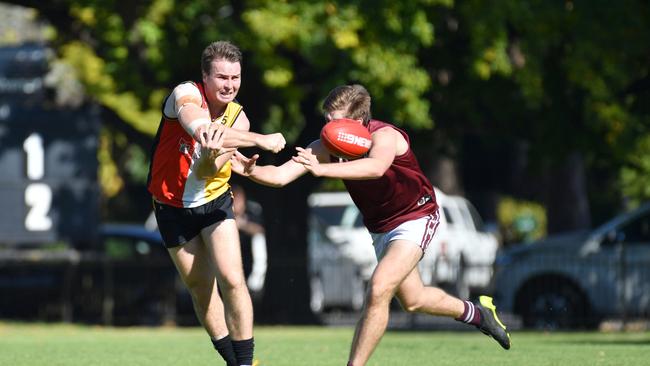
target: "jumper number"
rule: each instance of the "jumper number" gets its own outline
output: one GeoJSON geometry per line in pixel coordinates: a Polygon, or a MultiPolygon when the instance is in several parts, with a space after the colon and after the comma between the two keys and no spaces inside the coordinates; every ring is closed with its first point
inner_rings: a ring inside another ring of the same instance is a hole
{"type": "MultiPolygon", "coordinates": [[[[24,197],[25,203],[28,208],[28,212],[25,218],[25,228],[29,231],[46,231],[51,229],[52,225],[52,220],[48,215],[50,210],[52,199],[52,193],[51,189],[47,184],[40,182],[35,182],[27,184],[24,197]]],[[[24,140],[23,146],[26,156],[26,175],[29,180],[38,180],[43,178],[44,174],[44,156],[43,139],[38,133],[33,133],[24,140]]]]}

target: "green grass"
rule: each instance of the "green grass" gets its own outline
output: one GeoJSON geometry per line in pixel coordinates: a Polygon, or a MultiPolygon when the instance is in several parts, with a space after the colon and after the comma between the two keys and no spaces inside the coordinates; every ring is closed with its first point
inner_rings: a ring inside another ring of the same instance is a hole
{"type": "MultiPolygon", "coordinates": [[[[512,334],[513,346],[510,351],[504,351],[492,340],[477,332],[393,332],[387,333],[369,363],[376,366],[425,365],[525,365],[529,366],[546,365],[636,365],[647,364],[650,353],[650,332],[632,333],[546,333],[518,332],[512,334]]],[[[80,365],[123,366],[172,365],[177,366],[222,365],[203,330],[198,328],[112,328],[66,325],[0,323],[0,365],[30,366],[35,365],[80,365]]],[[[346,363],[349,344],[353,328],[300,327],[257,327],[255,332],[256,344],[256,358],[260,360],[262,366],[342,366],[346,363]]]]}

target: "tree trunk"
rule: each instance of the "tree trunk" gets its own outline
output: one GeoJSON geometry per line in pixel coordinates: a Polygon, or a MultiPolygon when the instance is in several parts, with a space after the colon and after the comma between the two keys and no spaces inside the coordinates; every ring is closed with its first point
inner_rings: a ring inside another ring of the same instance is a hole
{"type": "Polygon", "coordinates": [[[264,295],[260,309],[256,309],[257,321],[265,323],[284,324],[295,323],[300,324],[315,323],[316,320],[309,307],[310,293],[307,269],[307,220],[308,214],[307,197],[314,188],[317,180],[311,177],[302,177],[297,181],[281,189],[263,188],[265,197],[263,201],[268,252],[268,265],[264,295]]]}
{"type": "Polygon", "coordinates": [[[546,202],[548,221],[548,234],[574,230],[585,229],[590,227],[591,223],[591,219],[587,194],[586,175],[584,158],[582,154],[578,152],[572,152],[564,162],[553,168],[547,176],[547,182],[546,202]]]}
{"type": "Polygon", "coordinates": [[[446,194],[460,195],[464,194],[460,180],[459,171],[456,161],[449,157],[439,157],[432,163],[432,167],[429,169],[430,173],[429,176],[432,184],[446,194]]]}
{"type": "MultiPolygon", "coordinates": [[[[307,238],[308,214],[307,197],[319,184],[321,180],[307,174],[283,188],[269,188],[254,184],[249,188],[260,193],[258,201],[263,205],[268,253],[268,266],[264,294],[260,309],[256,309],[256,321],[277,324],[312,324],[318,322],[310,308],[310,291],[307,267],[307,238]]],[[[296,141],[297,146],[306,146],[319,136],[321,124],[317,122],[320,117],[314,116],[312,107],[317,95],[305,99],[301,106],[308,121],[296,141]]],[[[295,154],[295,146],[287,146],[283,151],[273,157],[276,166],[282,164],[295,154]]]]}

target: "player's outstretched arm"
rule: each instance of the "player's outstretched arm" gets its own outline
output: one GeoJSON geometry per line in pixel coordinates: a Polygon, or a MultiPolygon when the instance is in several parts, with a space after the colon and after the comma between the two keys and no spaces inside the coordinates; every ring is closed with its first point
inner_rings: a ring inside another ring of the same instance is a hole
{"type": "Polygon", "coordinates": [[[270,151],[277,153],[285,147],[286,143],[284,136],[280,133],[274,133],[265,135],[248,131],[250,123],[244,111],[238,116],[236,123],[239,128],[230,128],[225,131],[224,142],[223,146],[227,148],[232,147],[246,147],[257,146],[264,150],[270,151]]]}
{"type": "MultiPolygon", "coordinates": [[[[246,129],[239,129],[226,127],[223,133],[223,141],[222,146],[225,148],[232,148],[258,146],[262,149],[276,153],[283,149],[286,143],[285,139],[281,133],[266,134],[268,135],[251,132],[246,129]]],[[[212,137],[209,133],[213,130],[209,127],[213,124],[206,121],[200,117],[186,124],[190,126],[188,130],[192,132],[194,139],[200,142],[202,147],[212,149],[210,142],[212,137]],[[196,125],[196,121],[202,122],[196,125]]],[[[244,125],[248,126],[250,123],[243,111],[236,121],[238,125],[244,125]]],[[[184,116],[196,110],[193,106],[182,111],[180,115],[184,116]]],[[[186,120],[191,120],[191,118],[180,118],[181,123],[186,120]]]]}
{"type": "Polygon", "coordinates": [[[262,166],[255,164],[260,155],[256,154],[249,158],[236,151],[231,159],[231,165],[232,171],[240,175],[245,176],[259,184],[274,187],[282,187],[293,181],[308,171],[303,166],[290,160],[279,166],[268,165],[262,166]]]}
{"type": "MultiPolygon", "coordinates": [[[[197,87],[191,83],[182,83],[175,88],[165,104],[165,113],[168,117],[177,118],[182,127],[204,148],[213,149],[209,142],[214,138],[209,134],[215,131],[210,129],[211,121],[209,112],[201,107],[202,103],[202,97],[197,87]]],[[[236,122],[239,128],[226,128],[223,133],[222,148],[231,148],[257,146],[263,149],[276,153],[284,148],[286,141],[281,133],[276,133],[265,135],[247,131],[251,124],[243,110],[236,122]]]]}
{"type": "Polygon", "coordinates": [[[297,155],[292,158],[293,161],[302,165],[315,176],[353,180],[360,180],[375,179],[381,177],[391,165],[396,155],[398,140],[398,132],[390,128],[384,128],[376,131],[372,135],[372,145],[367,157],[349,161],[334,163],[330,163],[323,160],[316,150],[309,149],[297,148],[297,155]]]}

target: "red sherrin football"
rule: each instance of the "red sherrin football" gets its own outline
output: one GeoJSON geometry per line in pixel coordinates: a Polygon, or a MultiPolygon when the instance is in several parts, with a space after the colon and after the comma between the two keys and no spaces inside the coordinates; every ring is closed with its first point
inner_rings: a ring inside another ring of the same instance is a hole
{"type": "Polygon", "coordinates": [[[332,120],[324,125],[321,131],[320,138],[323,145],[331,154],[342,158],[351,159],[359,158],[369,151],[371,144],[371,136],[367,128],[357,121],[349,119],[344,118],[332,120]]]}

